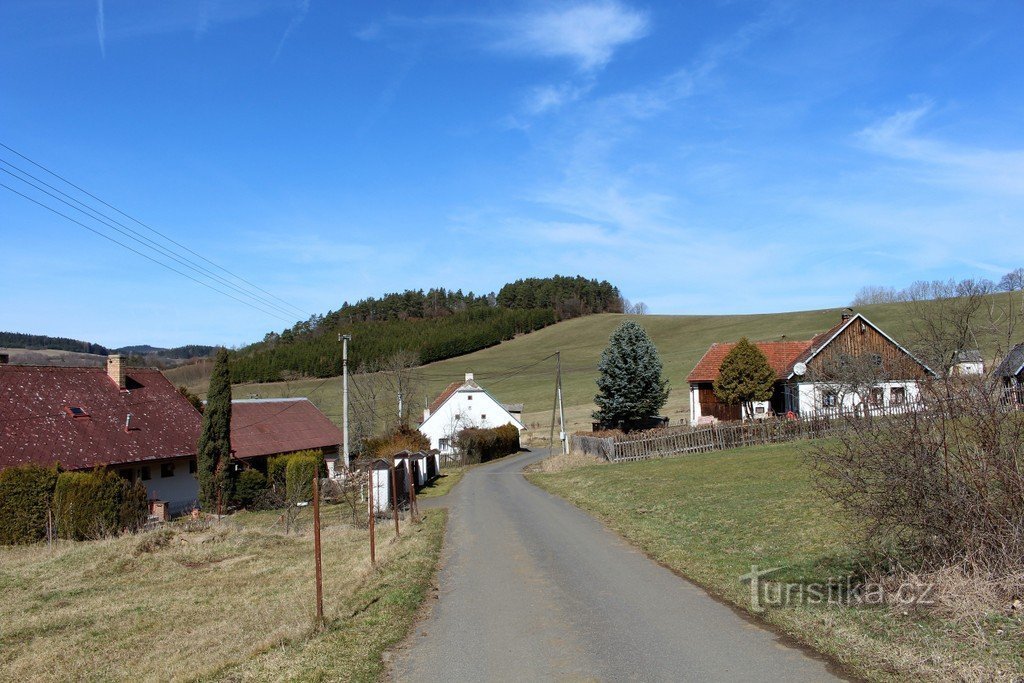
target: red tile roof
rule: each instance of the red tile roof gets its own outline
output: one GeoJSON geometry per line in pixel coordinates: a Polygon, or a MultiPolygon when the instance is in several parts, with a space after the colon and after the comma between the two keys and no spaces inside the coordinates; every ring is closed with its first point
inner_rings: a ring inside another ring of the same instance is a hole
{"type": "Polygon", "coordinates": [[[443,392],[428,406],[429,414],[433,414],[461,387],[466,383],[463,380],[450,383],[443,392]]]}
{"type": "Polygon", "coordinates": [[[49,465],[58,462],[68,470],[196,454],[202,416],[157,369],[128,369],[126,390],[121,390],[102,368],[21,366],[0,365],[0,469],[26,463],[49,465]],[[83,409],[88,417],[73,417],[69,410],[73,406],[83,409]],[[124,425],[129,414],[131,418],[128,432],[124,425]]]}
{"type": "MultiPolygon", "coordinates": [[[[775,371],[778,378],[783,379],[788,375],[793,363],[811,347],[813,339],[802,341],[777,341],[753,342],[766,356],[770,365],[775,371]]],[[[687,381],[691,383],[702,383],[715,381],[718,377],[720,366],[726,356],[737,343],[716,343],[711,346],[688,376],[687,381]]]]}
{"type": "Polygon", "coordinates": [[[245,458],[272,455],[310,449],[333,448],[343,444],[344,435],[334,423],[306,398],[238,400],[232,402],[231,443],[236,458],[245,458]]]}

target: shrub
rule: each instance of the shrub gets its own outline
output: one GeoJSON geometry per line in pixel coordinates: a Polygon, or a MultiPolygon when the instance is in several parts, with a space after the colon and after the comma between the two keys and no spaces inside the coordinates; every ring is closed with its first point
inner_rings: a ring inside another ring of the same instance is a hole
{"type": "Polygon", "coordinates": [[[46,517],[58,475],[57,468],[46,468],[35,465],[23,465],[0,471],[0,541],[1,545],[32,543],[43,539],[46,534],[46,517]]]}
{"type": "Polygon", "coordinates": [[[456,441],[457,448],[461,451],[465,462],[470,463],[485,462],[518,452],[520,446],[519,431],[513,424],[508,424],[501,427],[485,429],[475,428],[470,428],[462,430],[458,433],[456,441]]]}
{"type": "Polygon", "coordinates": [[[267,462],[267,485],[276,491],[283,494],[286,487],[286,471],[290,455],[280,455],[269,458],[267,462]]]}
{"type": "Polygon", "coordinates": [[[406,425],[401,425],[392,433],[383,437],[366,439],[365,449],[370,456],[378,458],[388,458],[404,450],[412,452],[426,451],[430,450],[430,440],[419,431],[406,425]]]}
{"type": "Polygon", "coordinates": [[[268,487],[268,480],[262,473],[254,469],[246,469],[241,472],[236,485],[235,496],[235,501],[238,506],[243,508],[254,509],[263,504],[268,487]]]}
{"type": "Polygon", "coordinates": [[[75,540],[93,539],[114,534],[122,530],[136,531],[145,521],[148,511],[146,489],[140,482],[131,483],[111,471],[99,469],[91,472],[63,472],[57,479],[53,499],[53,506],[58,535],[64,538],[75,540]]]}
{"type": "Polygon", "coordinates": [[[326,476],[326,465],[322,451],[299,451],[287,456],[286,479],[286,497],[289,502],[309,500],[312,495],[312,483],[317,476],[326,476]]]}

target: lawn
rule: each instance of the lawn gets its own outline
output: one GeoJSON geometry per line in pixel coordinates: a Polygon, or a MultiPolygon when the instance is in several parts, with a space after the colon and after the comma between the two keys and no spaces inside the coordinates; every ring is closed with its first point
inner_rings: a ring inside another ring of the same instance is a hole
{"type": "Polygon", "coordinates": [[[239,514],[211,527],[191,530],[179,525],[143,534],[90,542],[0,548],[0,680],[377,680],[383,671],[382,653],[404,637],[429,590],[441,547],[446,511],[430,509],[420,525],[404,528],[397,544],[390,524],[378,525],[377,571],[369,566],[366,531],[344,525],[341,507],[327,507],[324,514],[323,547],[325,629],[314,630],[312,538],[308,511],[294,532],[285,536],[273,513],[239,514]]]}
{"type": "MultiPolygon", "coordinates": [[[[589,466],[556,473],[530,473],[531,481],[587,510],[656,560],[745,611],[750,609],[749,585],[738,580],[754,566],[765,568],[783,567],[772,580],[809,583],[856,573],[860,559],[838,511],[814,491],[805,465],[808,443],[767,446],[630,464],[589,466]]],[[[977,623],[939,616],[925,609],[900,611],[882,607],[792,605],[767,609],[760,617],[780,630],[830,656],[856,674],[872,680],[951,679],[1019,680],[1024,673],[1024,631],[1019,620],[992,613],[977,623]]]]}
{"type": "Polygon", "coordinates": [[[416,494],[418,498],[435,498],[447,495],[452,489],[462,478],[470,466],[445,466],[442,470],[440,476],[429,484],[424,487],[416,494]]]}

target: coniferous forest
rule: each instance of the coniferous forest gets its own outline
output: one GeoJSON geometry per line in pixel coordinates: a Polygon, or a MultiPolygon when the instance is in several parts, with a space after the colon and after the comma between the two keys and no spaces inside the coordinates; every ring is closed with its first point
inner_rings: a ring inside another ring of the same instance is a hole
{"type": "Polygon", "coordinates": [[[231,361],[232,382],[260,382],[281,380],[290,375],[326,377],[342,373],[342,348],[338,341],[338,334],[350,334],[359,341],[350,345],[349,366],[372,368],[401,351],[414,352],[422,364],[470,353],[566,319],[602,312],[622,312],[622,300],[619,290],[609,282],[580,277],[555,276],[550,278],[529,278],[505,285],[497,294],[477,294],[445,289],[413,290],[362,300],[321,316],[315,315],[279,333],[271,331],[259,342],[234,352],[231,361]]]}

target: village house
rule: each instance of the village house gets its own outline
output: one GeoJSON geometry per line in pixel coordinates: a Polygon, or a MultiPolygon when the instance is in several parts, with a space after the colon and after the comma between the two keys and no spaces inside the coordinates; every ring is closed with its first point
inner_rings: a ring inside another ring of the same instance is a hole
{"type": "Polygon", "coordinates": [[[748,408],[720,403],[713,390],[721,364],[735,343],[717,343],[712,345],[687,377],[690,389],[690,423],[694,425],[722,420],[761,419],[774,415],[805,416],[865,408],[869,410],[899,409],[916,405],[919,395],[919,382],[934,372],[860,313],[844,313],[836,326],[806,341],[782,341],[752,342],[764,353],[777,377],[771,400],[752,403],[753,414],[744,414],[748,408]]]}
{"type": "Polygon", "coordinates": [[[953,364],[951,368],[951,375],[956,376],[983,375],[985,372],[985,364],[980,350],[976,349],[966,349],[957,353],[953,364]]]}
{"type": "Polygon", "coordinates": [[[195,457],[201,426],[201,413],[156,369],[128,368],[123,356],[108,356],[105,368],[0,365],[0,469],[29,463],[47,466],[58,464],[66,470],[81,470],[107,466],[131,480],[142,480],[151,498],[168,502],[172,515],[194,504],[196,497],[195,457]]]}
{"type": "Polygon", "coordinates": [[[424,416],[418,430],[430,440],[431,448],[446,454],[454,452],[454,441],[459,431],[468,428],[492,428],[512,424],[521,432],[526,429],[521,419],[523,404],[504,405],[495,399],[474,380],[473,373],[466,373],[464,381],[451,383],[424,411],[424,416]]]}
{"type": "MultiPolygon", "coordinates": [[[[47,466],[58,464],[67,471],[107,467],[129,480],[144,483],[151,501],[163,501],[172,516],[194,508],[198,499],[197,450],[203,416],[157,369],[128,368],[122,356],[108,356],[106,368],[0,365],[0,469],[29,463],[47,466]]],[[[323,451],[333,474],[343,437],[341,431],[306,398],[232,401],[231,450],[239,468],[250,466],[265,471],[267,457],[303,450],[323,451]]]]}

